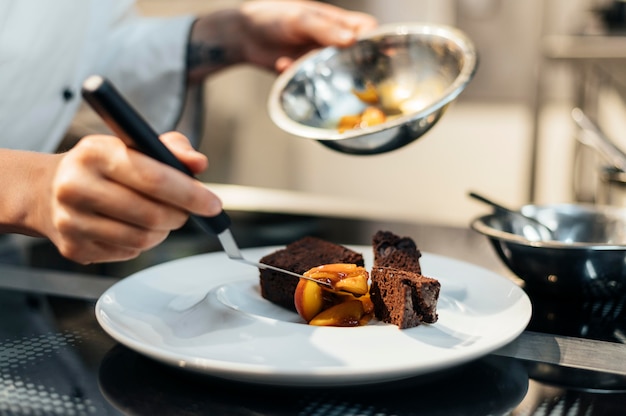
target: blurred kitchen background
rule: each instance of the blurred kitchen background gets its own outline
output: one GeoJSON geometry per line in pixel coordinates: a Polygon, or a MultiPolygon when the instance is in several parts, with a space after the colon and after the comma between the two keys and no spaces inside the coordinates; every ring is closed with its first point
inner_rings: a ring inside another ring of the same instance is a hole
{"type": "MultiPolygon", "coordinates": [[[[489,209],[466,196],[473,189],[513,208],[529,202],[594,202],[600,162],[595,153],[578,143],[578,131],[570,116],[571,109],[579,105],[617,142],[626,142],[626,134],[621,82],[626,80],[626,37],[621,33],[625,2],[590,0],[337,0],[333,4],[374,14],[383,23],[418,21],[443,23],[461,28],[475,43],[479,53],[479,67],[475,78],[434,128],[419,140],[399,150],[377,156],[354,156],[337,153],[315,142],[290,136],[273,125],[266,112],[266,100],[276,75],[249,67],[232,68],[206,82],[203,97],[204,115],[201,148],[209,157],[210,169],[201,179],[208,182],[258,187],[346,199],[362,207],[371,206],[383,218],[467,226],[470,220],[489,209]]],[[[147,14],[160,15],[192,11],[203,12],[239,3],[233,0],[141,0],[140,5],[147,14]]]]}

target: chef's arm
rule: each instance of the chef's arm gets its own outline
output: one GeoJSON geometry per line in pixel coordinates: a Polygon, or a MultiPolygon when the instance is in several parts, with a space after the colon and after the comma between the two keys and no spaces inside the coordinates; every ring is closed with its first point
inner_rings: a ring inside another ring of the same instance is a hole
{"type": "Polygon", "coordinates": [[[41,196],[36,194],[41,190],[37,185],[38,181],[51,175],[61,156],[34,152],[0,149],[0,166],[2,166],[2,173],[0,177],[0,186],[2,190],[0,198],[0,233],[15,233],[39,237],[43,236],[36,224],[37,211],[42,207],[37,207],[37,198],[41,196]]]}
{"type": "Polygon", "coordinates": [[[223,10],[198,18],[192,27],[188,49],[188,78],[191,84],[199,82],[212,73],[230,65],[245,63],[280,72],[290,65],[293,60],[312,49],[323,46],[347,46],[354,42],[361,33],[376,26],[376,20],[368,14],[346,10],[323,2],[295,0],[289,1],[253,1],[245,2],[238,8],[223,10]]]}
{"type": "Polygon", "coordinates": [[[194,23],[191,30],[187,47],[187,78],[190,85],[201,83],[210,75],[224,68],[243,62],[239,46],[238,33],[241,27],[238,10],[234,9],[223,10],[198,18],[194,23]]]}

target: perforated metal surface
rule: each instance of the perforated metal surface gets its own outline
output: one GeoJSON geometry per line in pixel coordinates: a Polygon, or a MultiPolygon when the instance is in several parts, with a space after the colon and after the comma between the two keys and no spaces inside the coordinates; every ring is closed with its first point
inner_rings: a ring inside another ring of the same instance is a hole
{"type": "Polygon", "coordinates": [[[89,379],[89,371],[80,358],[77,348],[89,334],[81,332],[74,332],[50,333],[12,339],[0,339],[0,413],[4,415],[75,415],[110,414],[110,407],[103,402],[97,389],[89,379]]]}
{"type": "Polygon", "coordinates": [[[101,395],[97,383],[99,364],[98,356],[115,344],[92,324],[85,324],[93,321],[93,314],[85,315],[83,311],[91,312],[90,303],[81,303],[82,308],[58,309],[44,297],[28,295],[12,291],[0,291],[0,415],[70,415],[117,414],[101,395]]]}
{"type": "Polygon", "coordinates": [[[84,397],[80,388],[68,393],[58,391],[56,387],[49,385],[43,380],[39,379],[34,383],[28,373],[37,371],[44,359],[54,359],[61,349],[80,341],[80,336],[72,334],[49,334],[30,339],[5,340],[0,348],[0,381],[2,388],[0,392],[0,410],[4,413],[24,414],[29,413],[72,414],[88,414],[96,412],[96,408],[90,400],[84,397]]]}
{"type": "Polygon", "coordinates": [[[626,396],[622,394],[608,394],[571,390],[565,388],[532,381],[529,391],[524,399],[510,414],[514,416],[581,416],[585,415],[618,416],[626,414],[626,396]]]}

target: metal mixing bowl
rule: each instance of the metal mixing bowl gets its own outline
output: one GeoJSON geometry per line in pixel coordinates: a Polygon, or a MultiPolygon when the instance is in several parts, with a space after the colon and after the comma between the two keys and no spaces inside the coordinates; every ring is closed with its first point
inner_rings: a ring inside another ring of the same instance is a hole
{"type": "Polygon", "coordinates": [[[298,60],[277,78],[269,95],[268,104],[269,115],[275,124],[287,132],[299,137],[318,140],[330,148],[349,154],[376,154],[391,151],[412,142],[428,131],[442,116],[446,108],[462,92],[473,77],[477,67],[477,55],[474,45],[465,34],[456,29],[444,25],[412,23],[382,26],[361,39],[355,45],[345,48],[329,47],[309,53],[298,60]],[[388,117],[383,124],[339,132],[338,125],[342,116],[360,114],[369,105],[354,94],[372,87],[376,90],[379,100],[378,104],[388,117]]]}
{"type": "Polygon", "coordinates": [[[520,210],[523,214],[539,220],[553,231],[553,240],[539,242],[527,236],[537,236],[537,230],[532,230],[533,224],[516,216],[503,213],[495,213],[475,219],[471,224],[472,229],[488,237],[499,257],[511,271],[524,281],[525,288],[532,292],[553,296],[614,297],[626,293],[626,209],[616,207],[581,204],[553,204],[551,205],[525,205],[520,210]]]}

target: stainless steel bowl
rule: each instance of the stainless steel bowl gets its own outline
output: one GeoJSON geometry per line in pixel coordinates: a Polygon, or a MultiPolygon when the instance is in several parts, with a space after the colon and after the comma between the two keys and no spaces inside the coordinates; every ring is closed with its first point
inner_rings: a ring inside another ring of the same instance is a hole
{"type": "Polygon", "coordinates": [[[532,224],[513,215],[498,213],[483,216],[472,221],[471,228],[488,237],[499,257],[511,271],[524,281],[525,288],[535,293],[553,296],[579,296],[596,298],[622,296],[626,291],[626,209],[616,207],[580,204],[554,204],[550,205],[524,205],[520,210],[524,215],[532,217],[549,227],[554,232],[554,239],[549,241],[539,241],[527,238],[537,234],[537,230],[531,230],[532,224]]]}
{"type": "Polygon", "coordinates": [[[351,154],[378,154],[399,148],[421,137],[441,118],[447,107],[465,88],[475,74],[478,59],[474,45],[463,32],[451,27],[433,24],[410,23],[382,26],[361,39],[353,46],[345,48],[328,47],[303,56],[277,78],[269,95],[268,104],[269,115],[275,124],[287,132],[299,137],[317,140],[332,149],[351,154]],[[383,124],[340,132],[337,127],[342,116],[361,113],[367,105],[353,92],[363,90],[372,85],[379,96],[379,105],[389,117],[383,124]]]}

